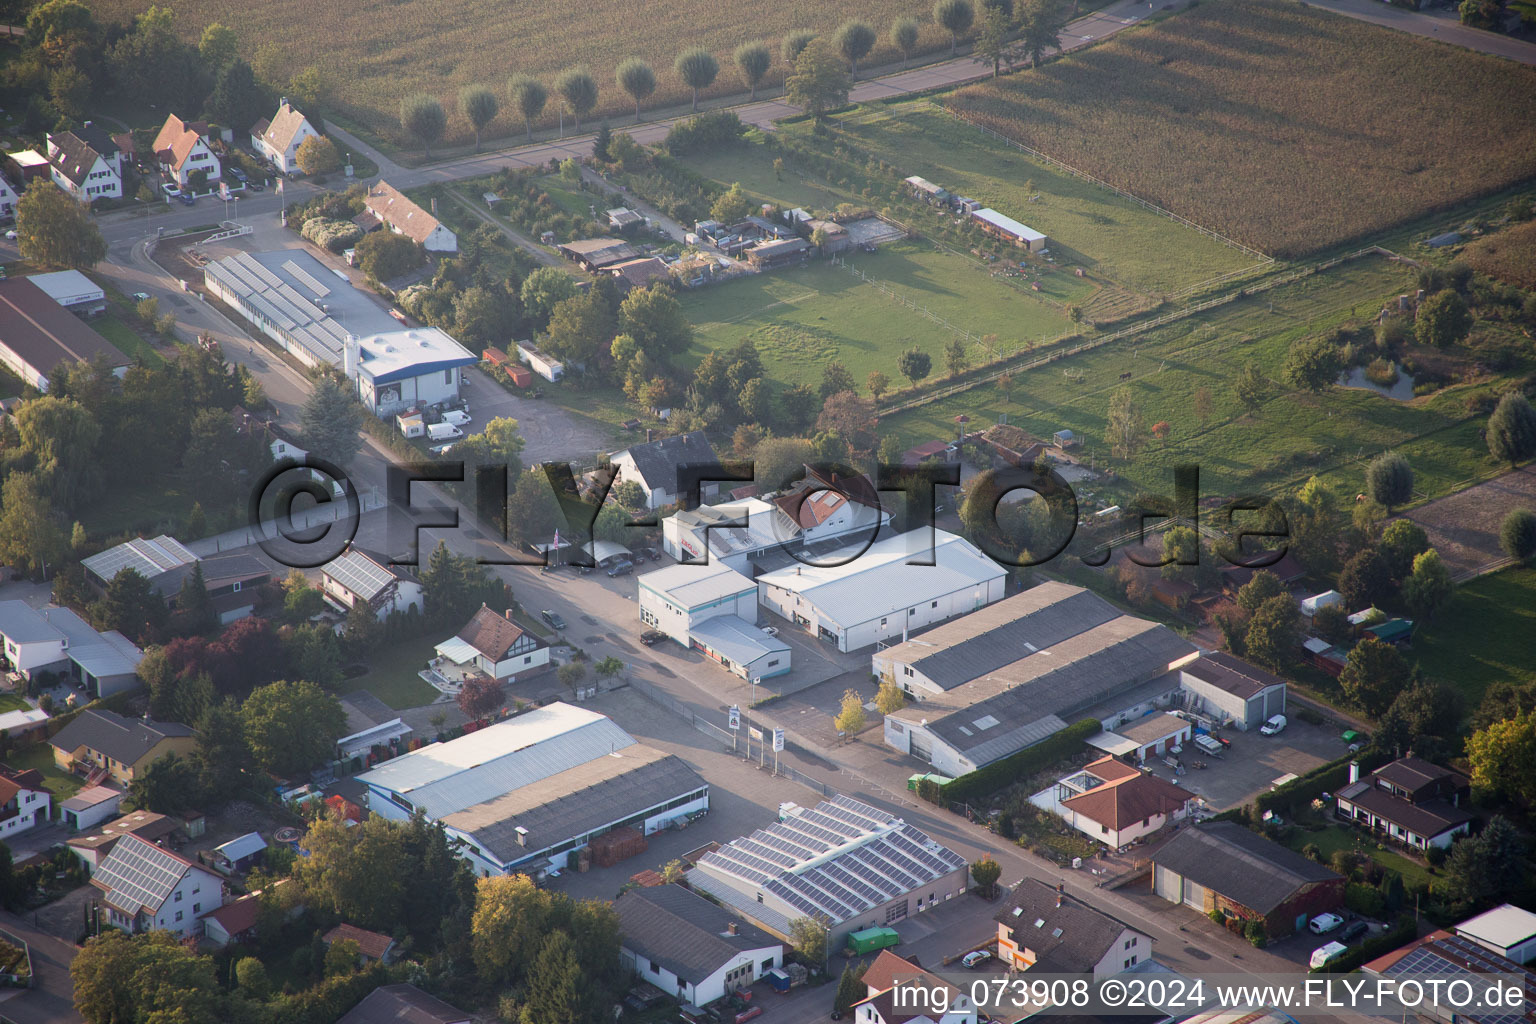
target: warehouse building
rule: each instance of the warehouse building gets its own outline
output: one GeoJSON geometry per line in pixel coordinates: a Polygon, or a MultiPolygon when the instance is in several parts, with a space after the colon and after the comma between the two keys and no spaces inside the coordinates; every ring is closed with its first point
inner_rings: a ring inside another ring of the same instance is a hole
{"type": "Polygon", "coordinates": [[[941,530],[916,530],[866,544],[857,542],[820,556],[816,565],[800,563],[762,575],[758,580],[759,603],[844,653],[899,638],[911,631],[986,607],[1004,597],[1007,575],[1004,569],[964,538],[941,530]]]}
{"type": "Polygon", "coordinates": [[[734,674],[744,679],[763,678],[784,674],[790,670],[791,649],[786,643],[764,633],[756,626],[758,589],[751,579],[722,562],[682,563],[645,574],[637,578],[640,620],[688,648],[698,650],[734,674]]]}
{"type": "Polygon", "coordinates": [[[569,866],[571,855],[602,834],[627,825],[648,835],[709,808],[708,784],[680,758],[639,743],[610,719],[595,712],[558,702],[444,743],[433,743],[386,762],[356,778],[366,787],[368,809],[387,818],[406,820],[417,810],[443,826],[478,876],[524,873],[536,876],[569,866]]]}
{"type": "Polygon", "coordinates": [[[28,384],[45,393],[49,388],[49,376],[61,365],[93,362],[101,358],[116,376],[122,377],[133,362],[108,341],[58,302],[31,278],[0,279],[0,363],[28,384]]]}
{"type": "Polygon", "coordinates": [[[893,924],[965,893],[969,872],[965,859],[897,816],[839,794],[809,810],[790,803],[782,806],[779,821],[703,856],[688,876],[691,886],[773,934],[788,938],[792,919],[820,915],[828,922],[828,951],[838,950],[853,931],[893,924]]]}
{"type": "Polygon", "coordinates": [[[1198,713],[1221,725],[1228,725],[1244,731],[1258,728],[1272,716],[1286,712],[1287,684],[1283,679],[1223,652],[1211,652],[1184,667],[1182,683],[1185,698],[1182,704],[1185,710],[1198,713]]]}

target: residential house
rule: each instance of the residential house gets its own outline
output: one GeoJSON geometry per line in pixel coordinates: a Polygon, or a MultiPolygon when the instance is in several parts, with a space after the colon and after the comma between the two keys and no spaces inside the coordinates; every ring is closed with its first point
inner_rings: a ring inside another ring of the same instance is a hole
{"type": "Polygon", "coordinates": [[[406,567],[392,564],[388,558],[368,550],[352,546],[321,569],[321,590],[327,601],[341,611],[348,612],[360,603],[371,609],[376,618],[384,619],[394,612],[404,613],[413,608],[418,612],[424,611],[423,585],[406,567]]]}
{"type": "Polygon", "coordinates": [[[51,792],[45,787],[41,773],[35,769],[16,770],[0,763],[0,839],[8,839],[35,826],[45,824],[51,817],[51,792]]]}
{"type": "MultiPolygon", "coordinates": [[[[646,508],[655,509],[677,503],[685,497],[688,480],[687,471],[694,470],[696,479],[698,473],[718,466],[720,459],[702,430],[649,441],[610,454],[610,461],[617,471],[614,483],[636,482],[646,494],[646,508]]],[[[697,498],[702,501],[718,492],[718,483],[702,483],[697,498]]]]}
{"type": "Polygon", "coordinates": [[[538,637],[515,622],[510,608],[500,615],[484,604],[454,636],[436,645],[437,658],[433,666],[447,677],[461,680],[469,676],[483,674],[503,683],[515,682],[520,675],[526,677],[546,670],[550,664],[550,648],[538,637]]]}
{"type": "Polygon", "coordinates": [[[869,965],[862,978],[867,997],[854,1005],[855,1021],[859,1024],[976,1024],[980,1018],[976,1005],[968,993],[885,948],[869,965]],[[925,1001],[910,992],[897,999],[898,987],[915,988],[928,997],[925,1001]]]}
{"type": "Polygon", "coordinates": [[[122,790],[103,785],[95,785],[83,788],[74,795],[60,803],[61,820],[72,832],[90,829],[119,814],[121,800],[125,794],[122,790]]]}
{"type": "Polygon", "coordinates": [[[731,914],[728,910],[676,884],[627,891],[614,903],[621,934],[621,953],[643,980],[684,1001],[702,1006],[759,980],[768,971],[783,964],[785,946],[781,940],[731,914]]]}
{"type": "Polygon", "coordinates": [[[201,917],[223,905],[224,883],[216,874],[177,854],[130,834],[121,838],[93,874],[91,884],[102,890],[107,922],[131,933],[166,929],[181,939],[197,934],[201,917]]]}
{"type": "Polygon", "coordinates": [[[1468,833],[1474,816],[1469,807],[1470,781],[1457,773],[1410,755],[1379,768],[1367,779],[1360,779],[1358,763],[1350,763],[1349,783],[1336,793],[1336,814],[1420,851],[1429,847],[1449,848],[1456,837],[1468,833]]]}
{"type": "Polygon", "coordinates": [[[124,196],[118,149],[107,134],[98,130],[91,132],[83,130],[78,132],[49,133],[47,137],[47,154],[50,166],[50,177],[57,186],[78,200],[88,203],[98,199],[115,199],[124,196]],[[95,135],[94,144],[83,135],[95,135]]]}
{"type": "Polygon", "coordinates": [[[396,233],[411,238],[429,252],[454,253],[458,251],[456,234],[438,220],[434,213],[430,213],[388,183],[381,180],[368,188],[364,201],[365,208],[379,223],[396,233]]]}
{"type": "Polygon", "coordinates": [[[996,915],[999,958],[1013,970],[1034,970],[1041,973],[1089,975],[1097,981],[1129,969],[1152,955],[1151,937],[1065,893],[1063,886],[1027,877],[1011,890],[1002,909],[996,915]]]}
{"type": "Polygon", "coordinates": [[[605,272],[618,279],[629,288],[646,288],[656,281],[669,279],[670,271],[667,264],[658,257],[653,256],[629,260],[605,267],[605,272]]]}
{"type": "Polygon", "coordinates": [[[141,650],[119,632],[99,633],[71,609],[52,606],[36,609],[19,600],[0,601],[0,636],[4,645],[5,659],[11,670],[30,680],[39,673],[46,671],[64,676],[82,687],[90,697],[105,697],[137,687],[136,669],[142,657],[141,650]]]}
{"type": "MultiPolygon", "coordinates": [[[[1116,850],[1185,820],[1198,803],[1197,795],[1152,774],[1131,769],[1131,774],[1123,774],[1060,801],[1060,813],[1074,828],[1116,850]]],[[[1086,771],[1114,758],[1106,757],[1087,766],[1086,771]]]]}
{"type": "Polygon", "coordinates": [[[796,542],[799,547],[807,547],[851,534],[871,531],[889,522],[891,517],[883,508],[874,484],[864,475],[842,476],[833,471],[824,472],[814,467],[806,466],[804,479],[791,490],[774,499],[772,503],[778,511],[774,528],[778,536],[796,542]]]}
{"type": "Polygon", "coordinates": [[[87,708],[51,739],[55,762],[62,770],[95,774],[99,770],[119,785],[127,786],[152,763],[171,753],[184,758],[197,749],[195,734],[190,727],[177,723],[162,723],[144,719],[128,719],[110,710],[87,708]]]}
{"type": "Polygon", "coordinates": [[[393,962],[395,951],[395,942],[390,936],[368,930],[344,922],[335,926],[322,937],[322,941],[328,946],[339,941],[351,941],[357,944],[360,960],[367,962],[379,962],[387,964],[393,962]]]}
{"type": "Polygon", "coordinates": [[[255,937],[257,923],[261,907],[261,899],[259,891],[242,896],[202,917],[204,936],[217,947],[223,948],[234,942],[245,942],[255,937]]]}
{"type": "Polygon", "coordinates": [[[9,220],[14,218],[18,199],[16,192],[4,175],[0,173],[0,220],[9,220]]]}
{"type": "Polygon", "coordinates": [[[172,537],[164,535],[153,539],[135,538],[82,560],[88,582],[100,593],[123,569],[132,568],[149,581],[173,609],[183,583],[192,573],[194,564],[201,566],[205,587],[221,623],[225,624],[250,615],[254,610],[261,586],[272,578],[272,568],[258,556],[246,553],[222,555],[201,559],[172,537]]]}
{"type": "Polygon", "coordinates": [[[222,177],[222,166],[219,158],[212,149],[209,128],[205,122],[187,122],[170,113],[151,146],[155,158],[165,174],[181,187],[203,192],[211,190],[222,177]],[[199,172],[203,182],[201,189],[195,186],[193,176],[199,172]]]}
{"type": "Polygon", "coordinates": [[[123,377],[132,361],[92,328],[55,301],[45,290],[29,278],[20,277],[0,281],[0,362],[25,382],[43,392],[48,390],[50,376],[60,365],[93,362],[102,358],[116,376],[123,377]]]}
{"type": "Polygon", "coordinates": [[[472,1015],[460,1010],[406,982],[379,987],[338,1020],[337,1024],[471,1024],[472,1015]]]}
{"type": "Polygon", "coordinates": [[[84,865],[93,870],[108,856],[123,836],[133,835],[156,846],[183,826],[172,817],[143,810],[139,810],[117,818],[89,834],[70,836],[65,842],[67,847],[84,865]]]}
{"type": "Polygon", "coordinates": [[[298,170],[297,151],[306,139],[320,137],[319,133],[302,113],[284,98],[272,119],[263,119],[251,128],[250,137],[252,148],[285,174],[290,174],[298,170]]]}
{"type": "Polygon", "coordinates": [[[1311,917],[1336,909],[1343,903],[1345,879],[1328,869],[1233,822],[1210,822],[1181,830],[1152,854],[1153,872],[1152,889],[1161,898],[1206,914],[1217,910],[1225,916],[1262,921],[1269,937],[1281,937],[1303,928],[1311,917]]]}

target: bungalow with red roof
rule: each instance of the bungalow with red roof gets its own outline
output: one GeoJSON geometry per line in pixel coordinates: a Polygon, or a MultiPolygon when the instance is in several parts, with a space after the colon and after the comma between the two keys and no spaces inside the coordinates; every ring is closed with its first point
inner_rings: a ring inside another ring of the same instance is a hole
{"type": "Polygon", "coordinates": [[[322,940],[328,947],[337,941],[351,941],[357,944],[360,959],[367,961],[375,961],[387,964],[392,961],[395,950],[395,942],[390,936],[361,928],[344,922],[333,928],[323,936],[322,940]]]}

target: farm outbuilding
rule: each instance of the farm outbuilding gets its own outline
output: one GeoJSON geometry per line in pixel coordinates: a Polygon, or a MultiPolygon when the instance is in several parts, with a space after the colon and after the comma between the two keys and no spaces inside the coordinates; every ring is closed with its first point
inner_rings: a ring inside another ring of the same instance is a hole
{"type": "Polygon", "coordinates": [[[1034,252],[1041,252],[1046,248],[1047,236],[989,207],[971,211],[971,217],[981,225],[988,233],[1034,252]]]}

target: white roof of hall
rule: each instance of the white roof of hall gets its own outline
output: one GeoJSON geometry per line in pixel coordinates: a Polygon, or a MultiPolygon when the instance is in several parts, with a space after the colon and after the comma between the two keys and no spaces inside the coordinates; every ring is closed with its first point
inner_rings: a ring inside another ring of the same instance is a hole
{"type": "Polygon", "coordinates": [[[609,718],[593,711],[558,702],[445,743],[433,743],[385,763],[357,777],[365,784],[400,794],[431,818],[439,818],[506,794],[637,742],[609,718]]]}
{"type": "Polygon", "coordinates": [[[636,580],[640,586],[666,598],[673,604],[686,608],[693,608],[755,589],[755,585],[752,580],[721,562],[712,560],[708,563],[680,563],[642,575],[636,580]]]}
{"type": "Polygon", "coordinates": [[[858,542],[821,557],[822,565],[797,564],[759,576],[759,582],[804,595],[826,616],[846,627],[971,586],[983,584],[1005,575],[1004,568],[962,537],[936,528],[932,533],[932,564],[917,564],[930,558],[925,530],[915,530],[881,539],[865,549],[858,542]]]}

